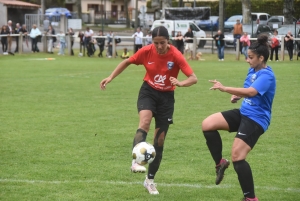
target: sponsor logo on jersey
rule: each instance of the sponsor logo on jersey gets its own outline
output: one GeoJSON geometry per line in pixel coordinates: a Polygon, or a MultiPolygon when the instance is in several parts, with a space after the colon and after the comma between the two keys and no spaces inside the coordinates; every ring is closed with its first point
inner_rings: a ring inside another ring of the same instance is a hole
{"type": "Polygon", "coordinates": [[[170,71],[174,66],[174,62],[169,61],[168,63],[167,61],[167,66],[170,71]]]}
{"type": "Polygon", "coordinates": [[[251,77],[251,82],[253,83],[256,79],[257,75],[256,77],[256,74],[253,74],[251,77]]]}
{"type": "Polygon", "coordinates": [[[165,82],[166,79],[166,75],[162,76],[164,75],[156,75],[154,78],[155,84],[157,84],[161,86],[165,86],[164,80],[165,82]]]}

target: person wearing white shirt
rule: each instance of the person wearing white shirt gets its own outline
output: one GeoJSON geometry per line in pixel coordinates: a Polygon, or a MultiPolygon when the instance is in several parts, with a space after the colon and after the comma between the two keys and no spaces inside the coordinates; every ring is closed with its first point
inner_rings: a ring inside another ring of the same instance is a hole
{"type": "Polygon", "coordinates": [[[143,40],[142,41],[143,37],[143,34],[140,29],[141,28],[137,28],[137,32],[132,35],[133,38],[135,38],[135,52],[136,52],[140,49],[142,48],[142,44],[143,40]]]}
{"type": "Polygon", "coordinates": [[[146,36],[146,45],[152,44],[152,34],[153,33],[149,32],[148,33],[146,36]]]}
{"type": "Polygon", "coordinates": [[[35,23],[34,25],[33,23],[32,28],[29,35],[32,41],[32,50],[35,54],[35,52],[39,52],[39,50],[37,44],[38,40],[38,36],[41,36],[41,32],[40,31],[37,27],[35,23]]]}
{"type": "MultiPolygon", "coordinates": [[[[12,41],[12,37],[11,36],[7,36],[8,44],[8,53],[12,55],[14,55],[11,51],[12,41]]],[[[8,29],[9,33],[9,34],[13,34],[13,31],[12,22],[10,19],[7,24],[8,29]]]]}
{"type": "Polygon", "coordinates": [[[87,46],[91,40],[94,33],[93,30],[92,30],[88,27],[86,27],[86,31],[84,33],[84,44],[86,48],[87,46]]]}

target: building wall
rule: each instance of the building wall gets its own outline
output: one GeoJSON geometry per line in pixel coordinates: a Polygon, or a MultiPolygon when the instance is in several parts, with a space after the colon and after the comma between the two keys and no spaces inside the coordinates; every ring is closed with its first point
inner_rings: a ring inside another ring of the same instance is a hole
{"type": "Polygon", "coordinates": [[[1,3],[0,4],[0,17],[1,15],[0,20],[0,25],[2,28],[2,25],[6,25],[8,20],[7,17],[7,7],[5,6],[1,3]]]}

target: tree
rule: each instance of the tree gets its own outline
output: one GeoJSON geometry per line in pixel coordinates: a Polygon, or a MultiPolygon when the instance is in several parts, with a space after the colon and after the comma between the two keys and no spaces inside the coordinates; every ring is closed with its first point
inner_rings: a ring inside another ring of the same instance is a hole
{"type": "Polygon", "coordinates": [[[285,24],[293,24],[293,15],[295,11],[294,8],[294,0],[284,0],[283,11],[283,12],[285,19],[285,24]]]}
{"type": "Polygon", "coordinates": [[[183,7],[183,0],[179,0],[179,5],[178,3],[179,7],[183,7]]]}
{"type": "Polygon", "coordinates": [[[78,18],[81,19],[82,19],[82,13],[81,4],[81,0],[76,0],[76,5],[78,14],[78,18]]]}
{"type": "Polygon", "coordinates": [[[126,27],[129,28],[130,28],[130,22],[128,10],[128,0],[124,0],[124,9],[126,21],[126,27]]]}
{"type": "Polygon", "coordinates": [[[223,31],[221,32],[224,33],[224,23],[225,11],[224,13],[225,9],[225,0],[220,0],[219,3],[219,30],[223,31]]]}
{"type": "Polygon", "coordinates": [[[243,23],[246,24],[250,24],[251,22],[251,0],[241,0],[242,2],[242,7],[243,19],[243,23]]]}

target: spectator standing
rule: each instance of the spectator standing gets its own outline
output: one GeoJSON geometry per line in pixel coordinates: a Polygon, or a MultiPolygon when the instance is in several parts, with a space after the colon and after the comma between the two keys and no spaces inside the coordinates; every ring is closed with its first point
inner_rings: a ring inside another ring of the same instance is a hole
{"type": "MultiPolygon", "coordinates": [[[[8,54],[7,51],[8,44],[7,40],[7,36],[3,36],[2,38],[1,36],[1,40],[3,55],[7,55],[8,54]]],[[[0,34],[3,35],[8,35],[9,33],[8,27],[5,25],[4,24],[1,28],[1,30],[0,34]]]]}
{"type": "Polygon", "coordinates": [[[65,33],[62,32],[64,31],[60,31],[60,32],[61,33],[57,34],[57,38],[60,44],[60,49],[58,55],[64,55],[64,50],[66,46],[66,37],[65,33]]]}
{"type": "Polygon", "coordinates": [[[84,39],[83,41],[84,35],[82,31],[79,31],[78,36],[80,39],[79,43],[80,47],[80,51],[79,49],[80,53],[78,54],[82,54],[82,48],[84,45],[84,39]]]}
{"type": "Polygon", "coordinates": [[[48,17],[45,17],[44,21],[43,22],[43,27],[45,32],[47,32],[48,29],[50,25],[50,22],[48,17]]]}
{"type": "Polygon", "coordinates": [[[150,30],[146,36],[146,45],[152,44],[152,35],[150,30]]]}
{"type": "Polygon", "coordinates": [[[224,61],[224,38],[225,38],[223,33],[220,31],[222,30],[218,30],[217,34],[212,37],[214,38],[218,51],[218,55],[219,61],[224,61]]]}
{"type": "Polygon", "coordinates": [[[143,42],[143,34],[140,29],[141,28],[137,28],[137,30],[132,36],[134,39],[135,37],[135,52],[136,52],[140,49],[141,49],[143,45],[142,46],[143,42]]]}
{"type": "Polygon", "coordinates": [[[84,33],[84,44],[86,48],[87,46],[91,40],[93,35],[94,35],[93,29],[92,31],[89,27],[86,27],[86,31],[84,33]]]}
{"type": "MultiPolygon", "coordinates": [[[[28,35],[27,37],[28,32],[26,28],[26,26],[27,25],[23,24],[19,32],[20,34],[21,32],[25,40],[27,46],[28,48],[28,35]]],[[[23,48],[23,43],[22,46],[23,48]]]]}
{"type": "MultiPolygon", "coordinates": [[[[243,28],[242,23],[241,25],[239,18],[236,22],[236,23],[233,27],[234,44],[235,51],[236,49],[236,43],[239,38],[240,40],[241,35],[242,37],[243,32],[243,28]]],[[[243,50],[241,48],[241,42],[240,45],[240,49],[239,51],[243,50]]]]}
{"type": "Polygon", "coordinates": [[[99,52],[98,57],[103,57],[103,53],[105,44],[105,38],[103,36],[103,32],[101,31],[100,30],[98,36],[101,36],[101,38],[96,38],[97,44],[99,48],[99,52]]]}
{"type": "Polygon", "coordinates": [[[111,58],[112,54],[112,44],[113,40],[112,42],[113,38],[113,34],[114,35],[112,31],[108,31],[110,32],[107,34],[108,43],[107,44],[108,49],[107,53],[107,57],[111,58]]]}
{"type": "Polygon", "coordinates": [[[240,41],[242,45],[242,53],[244,54],[245,58],[245,60],[247,60],[248,54],[248,49],[250,45],[250,39],[247,33],[248,32],[244,32],[243,36],[240,38],[240,41]]]}
{"type": "Polygon", "coordinates": [[[32,51],[33,53],[38,52],[39,52],[38,45],[37,47],[38,37],[41,36],[41,33],[39,29],[38,29],[36,24],[34,24],[33,23],[32,28],[29,35],[31,39],[32,43],[32,51]]]}
{"type": "Polygon", "coordinates": [[[194,36],[192,31],[191,28],[188,28],[188,30],[183,37],[184,37],[186,44],[185,51],[186,55],[189,50],[191,55],[189,58],[193,60],[193,48],[194,50],[193,40],[194,36]]]}
{"type": "Polygon", "coordinates": [[[53,54],[53,44],[56,40],[56,37],[52,35],[55,35],[55,31],[52,25],[49,25],[48,30],[46,30],[46,34],[48,37],[47,36],[48,41],[48,45],[47,47],[48,53],[53,54]]]}
{"type": "Polygon", "coordinates": [[[278,35],[278,31],[276,30],[274,30],[273,35],[271,39],[271,48],[270,61],[274,60],[273,59],[273,55],[275,51],[275,60],[278,62],[279,61],[278,56],[279,40],[278,35]]]}
{"type": "Polygon", "coordinates": [[[174,36],[174,41],[176,41],[176,47],[183,55],[184,53],[184,45],[183,36],[181,32],[182,31],[178,31],[175,37],[174,36]]]}
{"type": "Polygon", "coordinates": [[[293,61],[293,45],[294,39],[292,33],[291,35],[291,31],[288,31],[288,32],[284,38],[285,42],[285,45],[287,49],[289,56],[290,61],[293,61]]]}
{"type": "MultiPolygon", "coordinates": [[[[14,34],[19,34],[21,29],[21,27],[19,23],[17,23],[15,29],[14,34]]],[[[19,36],[17,36],[15,37],[16,43],[16,47],[14,52],[17,53],[19,49],[18,50],[19,44],[19,36]]]]}
{"type": "MultiPolygon", "coordinates": [[[[8,46],[8,54],[14,55],[15,54],[11,52],[12,40],[12,36],[7,36],[8,46]]],[[[14,32],[12,25],[12,21],[10,19],[8,22],[7,28],[8,26],[9,35],[13,34],[14,32]]]]}
{"type": "Polygon", "coordinates": [[[69,28],[68,30],[68,34],[70,38],[71,46],[71,55],[74,56],[73,46],[74,44],[74,34],[75,34],[72,28],[69,28]]]}

